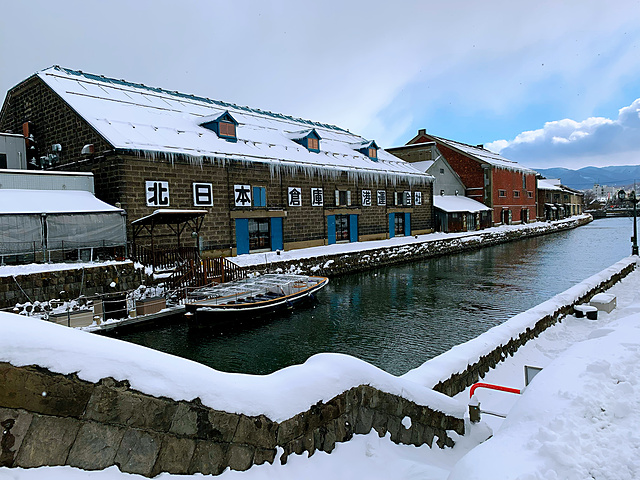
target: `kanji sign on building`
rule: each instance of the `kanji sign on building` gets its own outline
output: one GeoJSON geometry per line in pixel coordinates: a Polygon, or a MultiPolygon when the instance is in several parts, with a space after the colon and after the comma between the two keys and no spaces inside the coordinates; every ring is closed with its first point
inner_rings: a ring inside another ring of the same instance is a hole
{"type": "Polygon", "coordinates": [[[211,183],[193,183],[193,200],[194,206],[213,206],[213,188],[211,183]]]}
{"type": "Polygon", "coordinates": [[[251,185],[234,185],[234,190],[235,206],[246,207],[250,207],[252,203],[251,200],[251,185]]]}
{"type": "Polygon", "coordinates": [[[372,204],[372,191],[370,190],[362,190],[361,197],[361,202],[363,207],[366,206],[371,206],[372,204]]]}
{"type": "Polygon", "coordinates": [[[288,187],[288,206],[302,206],[302,192],[301,188],[297,187],[288,187]]]}
{"type": "Polygon", "coordinates": [[[422,205],[422,192],[417,191],[415,192],[414,193],[414,204],[417,206],[422,205]]]}
{"type": "Polygon", "coordinates": [[[323,193],[323,189],[321,188],[311,188],[311,205],[314,206],[323,206],[324,202],[323,193]]]}
{"type": "Polygon", "coordinates": [[[404,191],[404,200],[403,205],[405,205],[410,206],[412,203],[412,199],[411,192],[409,191],[404,191]]]}
{"type": "Polygon", "coordinates": [[[377,204],[380,206],[385,206],[386,204],[386,190],[378,190],[377,193],[377,204]]]}
{"type": "Polygon", "coordinates": [[[163,206],[165,207],[170,205],[169,196],[169,184],[165,181],[145,181],[146,193],[146,205],[157,207],[163,206]]]}

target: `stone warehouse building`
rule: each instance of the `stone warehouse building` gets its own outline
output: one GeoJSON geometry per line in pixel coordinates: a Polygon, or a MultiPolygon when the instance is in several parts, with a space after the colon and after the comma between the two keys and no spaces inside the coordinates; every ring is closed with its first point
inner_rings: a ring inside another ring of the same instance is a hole
{"type": "MultiPolygon", "coordinates": [[[[198,239],[200,249],[217,256],[280,249],[291,249],[343,242],[363,241],[432,232],[432,177],[382,149],[372,142],[339,127],[86,73],[55,66],[33,75],[10,90],[0,113],[0,131],[24,135],[28,143],[27,154],[30,167],[94,172],[97,198],[127,210],[129,222],[151,215],[156,209],[206,211],[198,239]]],[[[192,242],[189,229],[182,244],[192,242]]]]}
{"type": "Polygon", "coordinates": [[[408,142],[406,146],[391,149],[393,154],[410,162],[423,161],[434,145],[461,179],[466,188],[465,195],[493,209],[493,224],[527,223],[536,220],[536,207],[537,203],[536,192],[536,172],[486,149],[481,145],[473,146],[427,134],[425,129],[421,129],[415,137],[408,142]]]}

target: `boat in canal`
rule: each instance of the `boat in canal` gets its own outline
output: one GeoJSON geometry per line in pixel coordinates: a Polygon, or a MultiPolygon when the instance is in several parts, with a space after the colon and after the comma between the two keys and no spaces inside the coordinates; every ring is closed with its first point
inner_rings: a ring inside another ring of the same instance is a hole
{"type": "Polygon", "coordinates": [[[289,274],[265,274],[240,280],[197,289],[189,294],[185,303],[186,317],[197,325],[227,328],[272,314],[275,314],[298,307],[315,299],[315,294],[327,285],[329,278],[318,276],[295,275],[289,274]]]}

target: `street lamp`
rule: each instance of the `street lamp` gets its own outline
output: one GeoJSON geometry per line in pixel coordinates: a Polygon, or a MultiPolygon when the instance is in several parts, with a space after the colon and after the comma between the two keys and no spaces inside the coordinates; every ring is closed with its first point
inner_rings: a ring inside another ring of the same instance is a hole
{"type": "MultiPolygon", "coordinates": [[[[639,253],[637,238],[637,226],[636,222],[637,216],[637,205],[640,200],[636,198],[635,189],[630,192],[628,200],[633,204],[633,218],[634,216],[633,225],[633,237],[631,238],[632,244],[632,255],[638,255],[639,253]]],[[[624,201],[626,196],[625,192],[623,189],[618,192],[618,196],[619,200],[624,201]]]]}

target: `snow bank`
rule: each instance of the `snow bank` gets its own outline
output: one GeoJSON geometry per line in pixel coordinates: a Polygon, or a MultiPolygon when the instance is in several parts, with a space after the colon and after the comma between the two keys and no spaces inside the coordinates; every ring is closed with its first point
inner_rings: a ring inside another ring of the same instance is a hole
{"type": "Polygon", "coordinates": [[[402,378],[433,388],[437,384],[448,379],[454,374],[464,372],[469,365],[473,365],[482,357],[493,351],[496,347],[507,344],[510,340],[518,338],[520,334],[528,329],[533,329],[537,321],[548,315],[552,315],[561,308],[574,303],[595,287],[606,281],[629,265],[636,263],[638,257],[631,256],[626,258],[546,301],[532,308],[513,317],[504,323],[494,327],[477,337],[465,343],[456,346],[444,353],[426,362],[422,365],[404,374],[402,378]]]}
{"type": "Polygon", "coordinates": [[[445,233],[439,232],[421,235],[396,237],[384,240],[344,243],[284,251],[240,255],[232,259],[233,263],[243,267],[268,265],[287,261],[359,252],[375,252],[393,247],[412,246],[430,242],[458,239],[462,242],[481,241],[485,237],[518,231],[530,233],[540,233],[551,228],[575,223],[581,220],[591,219],[591,215],[583,214],[552,222],[535,222],[526,224],[506,225],[488,228],[480,231],[475,231],[452,233],[445,233]]]}
{"type": "Polygon", "coordinates": [[[79,270],[77,269],[114,265],[116,266],[133,263],[128,260],[125,261],[84,262],[64,263],[41,264],[9,265],[0,266],[0,277],[10,276],[27,275],[37,273],[70,270],[79,270]]]}
{"type": "Polygon", "coordinates": [[[640,417],[637,413],[640,408],[640,314],[635,313],[592,332],[588,340],[575,344],[544,368],[525,391],[493,438],[472,450],[454,468],[449,480],[516,479],[584,479],[588,478],[630,480],[640,476],[640,464],[637,453],[640,449],[640,417]]]}
{"type": "Polygon", "coordinates": [[[355,386],[365,384],[459,418],[464,415],[465,407],[455,400],[409,380],[393,376],[361,360],[343,354],[319,354],[308,359],[304,364],[291,366],[266,376],[258,376],[220,372],[198,363],[118,340],[98,336],[43,321],[0,312],[0,360],[16,366],[38,365],[56,373],[67,374],[76,373],[80,379],[96,382],[109,376],[119,381],[128,380],[132,388],[151,395],[189,401],[199,397],[204,405],[219,410],[250,415],[264,414],[275,421],[282,421],[307,410],[319,401],[326,401],[355,386]]]}

